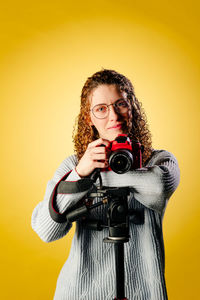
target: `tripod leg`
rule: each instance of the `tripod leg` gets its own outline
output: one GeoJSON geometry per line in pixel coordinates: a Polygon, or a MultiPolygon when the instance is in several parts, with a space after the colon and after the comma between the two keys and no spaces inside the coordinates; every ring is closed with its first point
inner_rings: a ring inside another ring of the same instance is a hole
{"type": "Polygon", "coordinates": [[[116,279],[117,295],[117,299],[125,299],[124,293],[125,295],[124,288],[124,244],[122,243],[117,243],[113,245],[115,246],[115,257],[116,275],[116,279]]]}

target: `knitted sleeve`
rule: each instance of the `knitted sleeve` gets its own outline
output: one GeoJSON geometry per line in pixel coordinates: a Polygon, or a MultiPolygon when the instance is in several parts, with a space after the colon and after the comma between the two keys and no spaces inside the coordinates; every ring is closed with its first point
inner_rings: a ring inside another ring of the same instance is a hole
{"type": "MultiPolygon", "coordinates": [[[[72,224],[67,222],[62,223],[58,223],[53,220],[50,215],[49,208],[49,200],[52,193],[56,185],[65,174],[72,170],[72,171],[67,178],[66,181],[74,181],[80,179],[78,175],[75,170],[75,167],[77,163],[76,157],[73,155],[64,160],[56,171],[52,179],[48,182],[44,198],[44,200],[37,205],[34,210],[32,214],[31,223],[33,229],[44,242],[50,242],[61,238],[66,235],[72,226],[72,224]]],[[[58,211],[61,213],[65,211],[68,208],[76,204],[87,192],[87,191],[76,194],[58,194],[56,199],[58,211]]]]}
{"type": "Polygon", "coordinates": [[[177,160],[173,154],[167,151],[163,150],[156,150],[151,159],[145,167],[136,170],[130,171],[124,174],[117,174],[113,172],[106,172],[103,175],[103,185],[110,186],[110,187],[115,186],[120,187],[125,186],[129,186],[133,193],[134,198],[148,208],[152,209],[156,211],[161,214],[164,212],[167,202],[173,193],[176,189],[179,183],[180,179],[180,171],[177,160]]]}

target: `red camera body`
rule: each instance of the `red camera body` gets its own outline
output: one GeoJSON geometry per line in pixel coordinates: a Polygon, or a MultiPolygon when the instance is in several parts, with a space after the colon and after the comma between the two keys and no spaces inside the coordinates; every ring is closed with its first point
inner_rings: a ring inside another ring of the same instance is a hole
{"type": "Polygon", "coordinates": [[[127,172],[131,170],[137,169],[142,167],[142,148],[141,144],[137,141],[130,141],[130,138],[125,134],[119,134],[116,138],[115,140],[111,141],[108,147],[106,147],[109,153],[109,167],[106,169],[102,169],[105,170],[112,170],[119,174],[121,174],[127,172]]]}

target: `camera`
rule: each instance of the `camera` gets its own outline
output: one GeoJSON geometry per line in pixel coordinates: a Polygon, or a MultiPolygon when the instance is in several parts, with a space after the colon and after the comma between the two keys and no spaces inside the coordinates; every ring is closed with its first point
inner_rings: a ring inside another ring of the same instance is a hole
{"type": "Polygon", "coordinates": [[[142,152],[143,148],[139,141],[130,141],[130,138],[125,134],[119,134],[116,138],[115,140],[111,141],[109,145],[109,146],[105,148],[108,150],[109,156],[108,160],[109,164],[108,170],[112,170],[118,174],[122,174],[127,172],[131,170],[137,169],[142,167],[142,152]]]}

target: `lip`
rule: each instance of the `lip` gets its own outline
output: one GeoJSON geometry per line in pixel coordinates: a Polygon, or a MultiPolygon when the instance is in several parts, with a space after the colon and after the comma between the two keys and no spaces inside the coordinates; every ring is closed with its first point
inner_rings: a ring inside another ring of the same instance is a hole
{"type": "Polygon", "coordinates": [[[122,125],[121,124],[117,124],[113,126],[108,128],[109,129],[121,129],[122,127],[122,125]]]}

